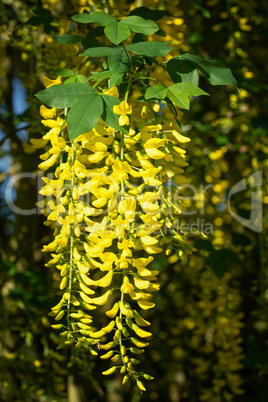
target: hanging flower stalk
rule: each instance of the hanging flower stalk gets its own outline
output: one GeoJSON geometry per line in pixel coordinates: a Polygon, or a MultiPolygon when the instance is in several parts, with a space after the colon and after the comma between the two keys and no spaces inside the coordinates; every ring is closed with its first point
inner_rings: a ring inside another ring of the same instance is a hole
{"type": "MultiPolygon", "coordinates": [[[[59,286],[62,293],[61,299],[50,313],[59,322],[51,327],[61,330],[63,341],[58,347],[68,344],[88,348],[93,355],[100,353],[100,359],[110,359],[112,364],[103,374],[111,374],[118,369],[124,375],[123,384],[133,377],[141,390],[146,390],[140,379],[153,379],[150,375],[137,370],[138,355],[142,354],[152,334],[148,330],[150,323],[145,318],[146,311],[154,307],[153,295],[160,285],[157,280],[158,271],[152,268],[155,256],[164,251],[168,255],[172,252],[183,258],[192,253],[192,248],[180,231],[177,218],[185,208],[183,201],[174,201],[173,194],[180,185],[187,183],[183,168],[187,166],[183,144],[191,140],[180,133],[177,112],[178,107],[189,109],[189,96],[208,95],[192,82],[178,82],[168,87],[149,78],[155,64],[166,66],[170,75],[179,74],[176,65],[154,59],[158,56],[165,57],[173,48],[162,42],[137,42],[137,35],[151,35],[160,28],[153,22],[134,15],[118,21],[111,16],[102,12],[74,16],[73,21],[104,26],[104,37],[109,40],[110,46],[87,48],[83,54],[86,63],[91,57],[98,58],[101,70],[81,81],[81,75],[72,73],[63,83],[59,77],[55,81],[46,79],[47,89],[38,93],[37,97],[52,109],[41,106],[42,123],[50,129],[41,140],[32,139],[32,143],[37,147],[50,146],[41,157],[40,169],[54,171],[54,178],[43,177],[45,184],[40,193],[46,197],[44,212],[47,216],[47,224],[54,227],[55,239],[42,250],[51,253],[52,257],[46,266],[55,266],[59,271],[61,278],[59,286]],[[166,107],[173,113],[173,121],[167,122],[159,110],[166,107]],[[141,112],[137,113],[139,102],[133,100],[138,91],[143,106],[141,112]],[[102,313],[106,316],[106,323],[101,328],[96,326],[102,313]],[[132,44],[125,46],[121,43],[131,37],[132,44]],[[92,86],[88,84],[88,80],[97,82],[92,86]]],[[[192,63],[193,70],[200,68],[198,63],[192,63]]]]}

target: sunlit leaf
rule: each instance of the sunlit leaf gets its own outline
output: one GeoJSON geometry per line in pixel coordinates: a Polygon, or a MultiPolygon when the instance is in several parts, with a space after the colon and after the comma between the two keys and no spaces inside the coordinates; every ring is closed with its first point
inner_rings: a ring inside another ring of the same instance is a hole
{"type": "Polygon", "coordinates": [[[60,68],[56,70],[55,69],[55,74],[62,77],[69,77],[75,75],[75,74],[72,70],[64,68],[60,68]]]}
{"type": "Polygon", "coordinates": [[[236,81],[230,69],[226,68],[221,68],[217,67],[209,61],[198,56],[187,53],[181,56],[182,59],[190,61],[190,62],[204,74],[206,81],[213,85],[236,85],[236,81]]]}
{"type": "Polygon", "coordinates": [[[158,42],[140,42],[138,43],[132,44],[126,47],[127,50],[135,53],[138,55],[142,55],[152,57],[162,57],[167,55],[171,50],[176,49],[173,47],[168,46],[168,43],[158,42]]]}
{"type": "Polygon", "coordinates": [[[145,95],[145,99],[149,99],[153,98],[160,99],[160,100],[165,98],[167,94],[168,90],[169,89],[161,85],[155,85],[147,89],[145,95]]]}
{"type": "Polygon", "coordinates": [[[63,85],[54,85],[47,88],[37,93],[36,96],[39,100],[51,107],[62,108],[68,108],[75,104],[81,97],[92,94],[97,93],[96,89],[92,88],[88,84],[78,83],[68,83],[63,85]]]}
{"type": "Polygon", "coordinates": [[[113,43],[117,45],[126,39],[131,35],[131,31],[127,25],[122,23],[122,21],[118,22],[116,21],[107,25],[106,26],[104,32],[108,39],[113,43]]]}
{"type": "Polygon", "coordinates": [[[188,82],[193,84],[194,85],[198,86],[199,82],[199,77],[198,72],[196,66],[187,60],[182,60],[181,57],[173,57],[167,64],[167,70],[170,76],[174,83],[181,82],[188,82]]]}
{"type": "Polygon", "coordinates": [[[97,123],[100,117],[103,112],[103,102],[101,96],[97,93],[93,93],[95,94],[90,94],[77,102],[73,106],[70,110],[67,116],[67,120],[69,136],[70,140],[74,140],[80,135],[93,129],[97,123]]]}
{"type": "Polygon", "coordinates": [[[88,14],[86,13],[85,13],[74,15],[76,16],[71,17],[74,21],[82,23],[96,23],[101,26],[104,26],[110,23],[115,22],[116,22],[116,19],[108,14],[107,14],[103,12],[97,12],[99,11],[88,14]]]}
{"type": "Polygon", "coordinates": [[[109,47],[93,47],[91,48],[87,48],[85,52],[81,54],[81,56],[98,57],[104,57],[108,56],[108,54],[115,48],[109,47]]]}
{"type": "Polygon", "coordinates": [[[159,30],[159,28],[153,21],[147,20],[139,16],[133,16],[135,15],[127,17],[121,21],[122,24],[126,24],[133,32],[140,33],[146,35],[150,35],[154,33],[159,30]]]}
{"type": "Polygon", "coordinates": [[[186,82],[180,82],[182,83],[177,83],[170,86],[169,89],[170,90],[174,92],[174,91],[182,93],[188,96],[193,96],[208,95],[210,94],[208,94],[200,88],[190,83],[186,82]]]}

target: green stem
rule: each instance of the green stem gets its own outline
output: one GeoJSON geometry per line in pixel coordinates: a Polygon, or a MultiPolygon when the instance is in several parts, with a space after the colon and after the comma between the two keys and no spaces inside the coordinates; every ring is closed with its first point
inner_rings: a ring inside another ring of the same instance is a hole
{"type": "MultiPolygon", "coordinates": [[[[70,263],[69,272],[69,277],[68,288],[71,298],[72,287],[73,267],[74,269],[73,262],[74,242],[73,224],[71,225],[70,234],[70,254],[69,265],[70,263]]],[[[70,331],[70,318],[71,302],[70,297],[67,302],[67,326],[69,333],[70,331]]],[[[74,178],[72,175],[71,179],[71,183],[70,185],[71,193],[70,202],[73,203],[73,194],[72,196],[74,183],[74,178]]],[[[76,141],[74,141],[74,143],[73,164],[74,164],[76,157],[76,141]]]]}
{"type": "Polygon", "coordinates": [[[103,78],[96,82],[93,86],[93,88],[95,88],[103,81],[109,79],[106,77],[104,78],[103,78]]]}
{"type": "Polygon", "coordinates": [[[124,45],[122,44],[120,45],[122,45],[124,50],[126,54],[128,59],[129,59],[131,65],[132,67],[132,59],[130,55],[127,51],[124,45]]]}
{"type": "Polygon", "coordinates": [[[151,77],[143,77],[139,76],[138,79],[143,79],[152,80],[159,81],[155,78],[151,77]]]}
{"type": "Polygon", "coordinates": [[[130,79],[128,83],[127,89],[125,94],[125,98],[124,99],[126,103],[128,100],[129,95],[131,86],[133,81],[133,79],[130,79]]]}
{"type": "MultiPolygon", "coordinates": [[[[66,107],[64,110],[64,117],[66,120],[68,110],[66,107]]],[[[63,161],[63,152],[61,152],[60,157],[60,163],[64,162],[63,161]]],[[[61,130],[61,134],[60,134],[63,139],[64,136],[64,130],[61,130]]]]}
{"type": "Polygon", "coordinates": [[[89,57],[87,56],[85,57],[84,58],[82,62],[81,62],[77,69],[77,72],[79,72],[86,63],[88,61],[89,57]]]}
{"type": "MultiPolygon", "coordinates": [[[[120,159],[123,163],[124,159],[124,133],[122,130],[121,134],[120,153],[120,159]]],[[[122,344],[122,330],[120,330],[119,338],[120,352],[122,363],[126,369],[126,364],[124,361],[124,357],[121,352],[122,344]]],[[[125,96],[125,101],[127,102],[132,80],[130,80],[128,84],[127,90],[125,96]]],[[[124,198],[124,180],[121,180],[121,200],[125,199],[124,198]]],[[[125,271],[124,267],[122,270],[122,284],[124,283],[125,271]]],[[[122,304],[124,300],[124,293],[125,292],[121,291],[121,300],[122,304]]],[[[121,324],[122,322],[122,312],[120,308],[119,319],[121,324]]]]}
{"type": "MultiPolygon", "coordinates": [[[[122,330],[120,330],[119,341],[120,349],[120,353],[123,365],[126,367],[126,363],[124,361],[124,357],[121,352],[121,349],[123,345],[122,338],[122,330]]],[[[120,308],[119,319],[122,324],[122,312],[120,308]]],[[[121,295],[121,301],[123,304],[124,298],[124,293],[122,290],[121,295]]],[[[122,283],[124,282],[125,272],[124,268],[123,270],[123,279],[122,283]]]]}

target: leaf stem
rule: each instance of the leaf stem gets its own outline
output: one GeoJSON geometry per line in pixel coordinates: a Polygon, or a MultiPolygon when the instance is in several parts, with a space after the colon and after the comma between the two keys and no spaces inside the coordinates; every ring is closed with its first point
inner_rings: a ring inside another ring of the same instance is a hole
{"type": "Polygon", "coordinates": [[[88,61],[89,57],[88,56],[84,57],[84,58],[80,64],[77,69],[77,72],[81,72],[80,71],[86,63],[88,61]]]}
{"type": "Polygon", "coordinates": [[[108,79],[108,77],[105,77],[96,82],[93,86],[93,88],[95,88],[103,81],[108,79]]]}
{"type": "Polygon", "coordinates": [[[124,50],[126,54],[128,59],[129,59],[130,63],[131,67],[132,65],[132,58],[128,52],[127,51],[124,45],[122,44],[124,50]]]}
{"type": "MultiPolygon", "coordinates": [[[[68,109],[69,108],[65,108],[64,111],[64,117],[66,120],[68,109]]],[[[62,163],[63,159],[63,152],[61,152],[60,157],[60,163],[62,163]]],[[[61,130],[61,136],[63,139],[64,135],[64,131],[62,130],[61,130]]]]}

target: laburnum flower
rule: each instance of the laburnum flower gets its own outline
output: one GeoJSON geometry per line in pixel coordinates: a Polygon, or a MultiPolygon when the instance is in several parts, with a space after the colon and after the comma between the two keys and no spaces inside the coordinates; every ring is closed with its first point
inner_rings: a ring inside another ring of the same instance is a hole
{"type": "Polygon", "coordinates": [[[117,98],[119,98],[119,94],[118,90],[116,86],[114,86],[108,90],[104,92],[104,94],[116,97],[117,98]]]}
{"type": "MultiPolygon", "coordinates": [[[[176,185],[186,182],[182,168],[189,164],[185,161],[185,150],[179,146],[191,140],[173,129],[171,122],[166,130],[156,119],[155,124],[142,123],[137,126],[135,118],[131,129],[129,116],[133,107],[123,100],[113,107],[114,114],[119,115],[119,126],[129,125],[128,133],[116,131],[100,119],[93,129],[77,137],[75,141],[68,141],[66,117],[53,108],[40,107],[42,122],[49,131],[41,138],[30,141],[37,148],[47,146],[38,168],[46,170],[57,164],[53,180],[47,177],[43,179],[45,184],[39,192],[47,198],[40,207],[47,218],[46,225],[55,228],[55,239],[42,250],[51,253],[51,259],[45,266],[55,266],[60,275],[59,289],[63,291],[62,299],[49,313],[57,322],[64,318],[64,322],[55,324],[53,328],[62,330],[63,341],[60,347],[74,343],[76,347],[87,346],[93,355],[97,354],[95,346],[102,350],[101,359],[109,359],[113,362],[122,361],[122,365],[113,367],[102,374],[107,375],[120,368],[120,373],[124,374],[123,383],[127,382],[130,376],[135,376],[139,389],[146,390],[138,378],[153,379],[148,374],[140,375],[133,366],[140,362],[129,354],[140,354],[148,344],[137,338],[151,337],[151,333],[139,328],[150,324],[134,309],[149,310],[156,305],[150,300],[161,284],[155,282],[158,271],[149,266],[154,259],[168,245],[166,253],[171,251],[177,236],[163,236],[163,230],[173,226],[171,190],[164,184],[171,178],[176,185]],[[106,316],[115,319],[101,328],[96,328],[95,317],[100,307],[109,305],[110,310],[105,312],[106,316]],[[112,341],[105,343],[109,333],[113,331],[112,341]]],[[[118,88],[114,86],[104,92],[104,96],[119,98],[118,88]]],[[[143,117],[149,119],[159,108],[154,109],[143,107],[143,117]]],[[[181,237],[179,241],[188,254],[192,251],[181,237]]],[[[60,84],[59,80],[46,80],[46,86],[60,84]]],[[[176,209],[180,212],[184,207],[180,204],[176,209]]],[[[179,250],[178,258],[183,256],[183,250],[179,250]]]]}
{"type": "Polygon", "coordinates": [[[41,116],[45,119],[53,119],[56,115],[56,108],[52,108],[50,109],[46,107],[43,105],[41,105],[40,110],[40,112],[41,116]]]}
{"type": "Polygon", "coordinates": [[[48,88],[53,85],[58,85],[62,84],[62,82],[59,76],[56,80],[49,79],[48,77],[43,77],[43,83],[46,88],[48,88]]]}
{"type": "Polygon", "coordinates": [[[134,290],[134,286],[130,283],[128,278],[126,275],[123,280],[123,283],[121,287],[121,291],[124,293],[130,293],[134,290]]]}
{"type": "Polygon", "coordinates": [[[132,113],[132,106],[127,103],[126,101],[122,101],[119,105],[114,105],[113,108],[113,112],[118,115],[120,115],[119,120],[119,124],[120,126],[129,125],[129,118],[127,115],[132,113]]]}
{"type": "Polygon", "coordinates": [[[159,150],[158,148],[164,145],[165,145],[165,140],[157,138],[152,138],[147,141],[146,142],[144,145],[145,150],[148,156],[153,159],[161,159],[165,157],[165,153],[159,150]]]}

